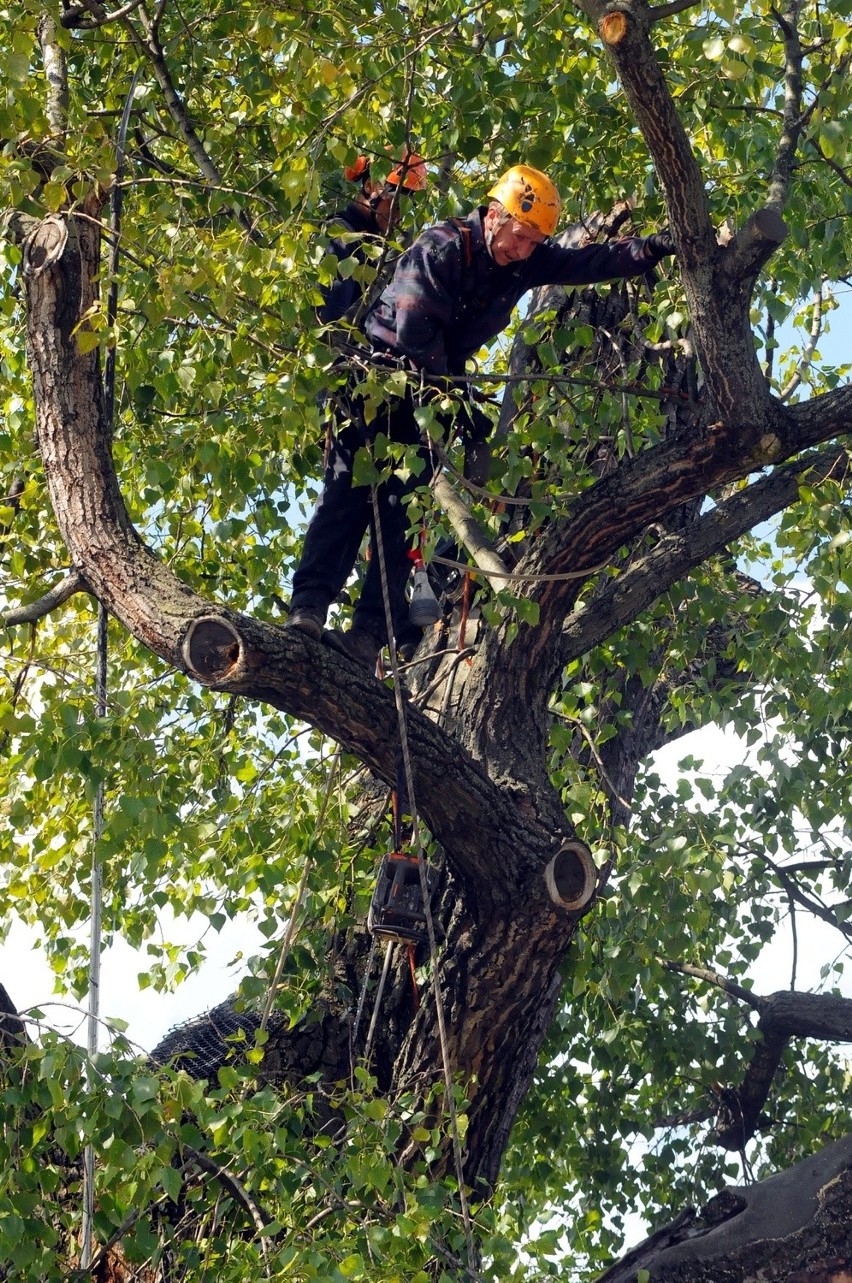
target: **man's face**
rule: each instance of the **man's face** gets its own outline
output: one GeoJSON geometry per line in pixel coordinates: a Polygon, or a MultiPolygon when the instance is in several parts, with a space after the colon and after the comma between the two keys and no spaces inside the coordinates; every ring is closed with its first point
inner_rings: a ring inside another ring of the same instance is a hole
{"type": "Polygon", "coordinates": [[[491,232],[489,250],[496,264],[502,266],[527,259],[532,253],[537,245],[542,243],[546,238],[541,232],[520,223],[511,217],[507,217],[504,211],[492,208],[487,211],[484,220],[484,228],[486,235],[491,232]]]}

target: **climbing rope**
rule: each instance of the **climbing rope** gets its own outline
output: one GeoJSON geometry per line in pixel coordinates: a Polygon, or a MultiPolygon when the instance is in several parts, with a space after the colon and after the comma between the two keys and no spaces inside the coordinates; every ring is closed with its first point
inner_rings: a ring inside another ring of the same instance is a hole
{"type": "MultiPolygon", "coordinates": [[[[90,907],[90,935],[87,1014],[87,1081],[92,1084],[94,1059],[97,1055],[100,1012],[100,973],[103,893],[103,869],[100,859],[100,845],[104,829],[104,783],[102,778],[97,785],[93,806],[92,849],[90,907]]],[[[95,1193],[94,1148],[90,1142],[85,1148],[83,1159],[83,1203],[81,1233],[81,1267],[87,1269],[91,1262],[95,1193]]],[[[107,711],[107,650],[108,614],[102,603],[98,604],[95,688],[96,717],[103,720],[107,711]]]]}
{"type": "Polygon", "coordinates": [[[460,570],[471,575],[481,574],[486,579],[494,578],[519,582],[562,582],[586,578],[605,570],[611,563],[611,558],[587,569],[572,572],[554,573],[504,572],[492,570],[490,566],[486,569],[482,570],[468,562],[461,562],[433,554],[429,560],[433,563],[460,570]]]}
{"type": "MultiPolygon", "coordinates": [[[[104,828],[104,783],[102,779],[97,786],[94,798],[90,906],[90,941],[88,979],[87,1028],[88,1079],[91,1083],[93,1062],[97,1054],[100,1012],[100,973],[103,895],[103,870],[100,860],[100,845],[104,828]]],[[[107,302],[107,320],[113,326],[117,315],[119,251],[122,195],[121,180],[123,175],[127,135],[134,96],[141,68],[134,73],[124,105],[117,136],[115,177],[110,198],[110,246],[108,269],[111,281],[107,302]]],[[[95,1193],[94,1148],[88,1143],[83,1155],[83,1203],[81,1223],[81,1268],[85,1270],[91,1266],[95,1193]]],[[[102,603],[98,602],[95,692],[96,716],[100,719],[107,717],[108,613],[102,603]]],[[[104,374],[104,411],[109,432],[114,427],[116,348],[114,344],[108,349],[104,374]]]]}
{"type": "MultiPolygon", "coordinates": [[[[657,389],[644,388],[632,383],[614,383],[578,376],[548,373],[518,374],[504,374],[478,371],[470,374],[466,373],[443,376],[445,388],[472,386],[482,383],[493,383],[511,385],[545,383],[557,386],[566,385],[660,401],[679,400],[691,403],[692,396],[676,388],[664,387],[657,389]]],[[[350,344],[342,344],[341,348],[352,366],[366,373],[374,372],[376,368],[393,367],[414,374],[419,373],[406,364],[404,358],[396,358],[383,352],[381,362],[376,362],[370,350],[350,344]]]]}
{"type": "MultiPolygon", "coordinates": [[[[386,627],[405,781],[411,814],[412,850],[417,859],[422,900],[424,908],[433,978],[433,989],[448,1113],[450,1121],[454,1163],[465,1235],[469,1271],[475,1274],[475,1253],[471,1217],[465,1189],[461,1143],[450,1062],[444,1006],[440,988],[438,953],[418,812],[416,806],[406,713],[393,638],[393,627],[386,565],[376,484],[371,489],[373,521],[382,588],[386,627]]],[[[386,954],[385,967],[389,966],[389,954],[386,954]]]]}

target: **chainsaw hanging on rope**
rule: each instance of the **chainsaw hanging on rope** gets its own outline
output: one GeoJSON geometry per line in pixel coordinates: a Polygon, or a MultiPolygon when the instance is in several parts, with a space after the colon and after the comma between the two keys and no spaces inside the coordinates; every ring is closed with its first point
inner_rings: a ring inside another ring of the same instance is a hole
{"type": "MultiPolygon", "coordinates": [[[[374,936],[385,940],[416,944],[428,942],[426,909],[423,898],[418,857],[404,852],[394,851],[383,855],[368,915],[368,928],[374,936]]],[[[433,885],[434,871],[426,864],[426,880],[430,893],[433,885]]]]}
{"type": "Polygon", "coordinates": [[[391,792],[393,840],[395,849],[382,856],[366,925],[375,938],[412,944],[428,942],[427,913],[428,906],[424,902],[424,885],[430,898],[434,880],[434,870],[424,861],[425,878],[421,878],[420,861],[417,856],[401,850],[404,844],[403,821],[409,811],[405,775],[400,761],[397,773],[397,787],[391,792]]]}

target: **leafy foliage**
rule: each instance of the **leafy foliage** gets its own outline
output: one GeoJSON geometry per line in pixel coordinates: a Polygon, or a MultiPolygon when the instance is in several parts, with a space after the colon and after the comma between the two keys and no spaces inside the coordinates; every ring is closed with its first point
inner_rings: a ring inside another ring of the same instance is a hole
{"type": "MultiPolygon", "coordinates": [[[[336,378],[314,316],[319,284],[332,272],[323,218],[342,201],[341,167],[361,150],[385,164],[409,142],[443,175],[414,213],[418,225],[468,207],[506,165],[522,159],[552,173],[573,222],[633,195],[636,227],[659,226],[663,204],[644,143],[592,30],[573,10],[542,5],[369,4],[187,4],[162,10],[154,31],[184,114],[170,113],[145,42],[143,13],[68,31],[50,5],[72,86],[64,145],[51,142],[37,4],[21,3],[0,13],[2,205],[35,217],[82,202],[93,178],[108,188],[115,171],[118,122],[130,94],[117,317],[94,312],[78,341],[118,360],[114,455],[132,520],[152,548],[195,590],[271,621],[279,620],[322,458],[321,400],[336,378]],[[185,138],[189,123],[221,178],[202,178],[185,138]]],[[[666,969],[667,961],[713,968],[742,983],[794,912],[793,885],[840,927],[822,982],[838,987],[849,937],[850,527],[842,486],[815,479],[770,530],[757,530],[676,585],[635,621],[567,669],[553,695],[548,767],[572,822],[618,870],[566,966],[566,996],[508,1150],[498,1194],[473,1214],[487,1268],[501,1280],[588,1275],[618,1247],[631,1210],[653,1216],[714,1190],[743,1168],[704,1144],[721,1085],[737,1083],[755,1030],[729,997],[666,969]],[[640,769],[629,830],[612,818],[606,747],[631,731],[641,694],[661,691],[666,736],[711,723],[732,727],[752,752],[717,778],[687,753],[673,786],[648,762],[640,769]],[[707,640],[720,619],[729,626],[721,651],[707,640]],[[742,569],[762,580],[759,597],[743,589],[742,569]]],[[[345,990],[327,943],[363,919],[384,830],[352,833],[351,771],[319,738],[285,716],[194,688],[112,625],[107,715],[94,713],[94,612],[78,596],[44,621],[8,630],[0,667],[1,920],[35,928],[64,992],[85,992],[94,793],[103,784],[107,825],[96,849],[105,883],[104,935],[146,951],[140,983],[168,992],[204,963],[205,939],[185,949],[160,936],[162,920],[201,914],[212,931],[249,912],[270,944],[248,967],[246,1001],[265,998],[302,874],[307,880],[279,1007],[293,1027],[331,991],[345,990]]],[[[0,1258],[18,1280],[50,1278],[58,1249],[79,1232],[80,1153],[91,1142],[98,1162],[97,1241],[122,1233],[120,1251],[134,1269],[168,1256],[179,1278],[429,1279],[432,1261],[455,1278],[466,1247],[452,1184],[395,1164],[402,1134],[437,1150],[446,1133],[402,1099],[390,1106],[369,1074],[337,1085],[333,1107],[344,1137],[315,1130],[321,1092],[257,1089],[252,1058],[206,1087],[180,1072],[156,1072],[119,1036],[88,1075],[83,1053],[41,1024],[38,1039],[4,1065],[0,1258]],[[240,1179],[268,1224],[259,1238],[234,1192],[192,1161],[200,1149],[240,1179]]],[[[833,389],[850,367],[803,357],[819,305],[823,337],[830,334],[852,250],[848,169],[849,4],[801,7],[809,104],[798,172],[785,215],[791,231],[754,296],[753,327],[776,392],[801,373],[795,399],[833,389]]],[[[784,55],[772,6],[717,3],[673,16],[658,30],[661,65],[703,169],[713,222],[741,225],[763,198],[778,146],[784,55]]],[[[660,439],[665,418],[654,396],[630,406],[601,387],[556,383],[567,348],[581,377],[596,357],[594,327],[546,313],[517,326],[535,349],[541,379],[520,390],[495,489],[530,493],[528,535],[593,482],[601,443],[619,460],[660,439]]],[[[0,517],[3,607],[40,597],[67,564],[33,440],[17,245],[4,246],[0,303],[0,517]]],[[[824,1043],[788,1050],[769,1129],[744,1159],[758,1173],[849,1127],[848,1068],[824,1043]]],[[[637,324],[649,344],[688,337],[685,305],[675,271],[637,299],[637,324]]],[[[504,593],[490,617],[534,624],[532,602],[504,593]]],[[[662,370],[628,363],[616,379],[660,392],[662,370]]],[[[504,373],[510,335],[487,356],[490,371],[504,373]]]]}

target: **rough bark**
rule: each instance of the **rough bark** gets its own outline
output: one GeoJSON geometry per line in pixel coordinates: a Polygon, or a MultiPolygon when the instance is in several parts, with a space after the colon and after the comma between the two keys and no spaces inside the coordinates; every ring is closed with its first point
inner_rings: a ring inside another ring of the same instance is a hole
{"type": "Polygon", "coordinates": [[[697,1214],[692,1210],[682,1213],[671,1225],[657,1232],[597,1279],[599,1283],[637,1283],[641,1270],[648,1283],[767,1283],[848,1283],[852,1276],[852,1137],[846,1136],[782,1173],[749,1187],[724,1190],[697,1214]]]}

